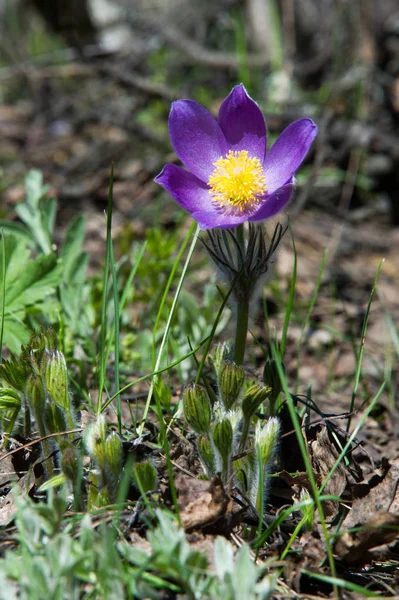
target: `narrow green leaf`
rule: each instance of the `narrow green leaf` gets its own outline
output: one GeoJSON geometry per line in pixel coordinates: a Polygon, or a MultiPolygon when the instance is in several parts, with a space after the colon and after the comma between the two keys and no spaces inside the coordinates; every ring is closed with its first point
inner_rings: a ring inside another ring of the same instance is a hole
{"type": "Polygon", "coordinates": [[[63,474],[65,473],[59,473],[44,483],[40,486],[38,491],[41,492],[47,491],[53,488],[58,487],[65,484],[67,481],[67,477],[63,474]]]}

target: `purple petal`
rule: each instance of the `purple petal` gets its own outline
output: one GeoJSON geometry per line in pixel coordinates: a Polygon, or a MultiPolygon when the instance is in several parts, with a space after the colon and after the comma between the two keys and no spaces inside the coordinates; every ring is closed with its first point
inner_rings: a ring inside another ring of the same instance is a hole
{"type": "Polygon", "coordinates": [[[218,123],[206,109],[194,101],[188,100],[181,100],[173,103],[169,118],[169,132],[173,146],[179,158],[187,168],[203,182],[207,182],[214,169],[213,163],[226,154],[228,147],[226,141],[218,123]]]}
{"type": "Polygon", "coordinates": [[[212,206],[212,200],[209,192],[209,188],[200,180],[191,173],[180,167],[173,164],[167,164],[159,175],[155,179],[156,182],[164,187],[182,207],[190,212],[201,210],[206,210],[212,206]]]}
{"type": "Polygon", "coordinates": [[[254,215],[249,218],[250,221],[261,221],[272,217],[284,209],[291,197],[294,185],[293,186],[293,179],[290,183],[276,190],[273,194],[266,196],[263,204],[254,215]]]}
{"type": "Polygon", "coordinates": [[[257,104],[248,95],[244,86],[241,84],[234,87],[222,104],[219,111],[218,121],[227,141],[230,145],[231,149],[236,151],[247,150],[250,155],[259,159],[263,165],[266,149],[266,128],[263,116],[257,104]]]}
{"type": "Polygon", "coordinates": [[[278,138],[271,148],[265,159],[264,168],[264,174],[268,192],[272,193],[289,181],[295,173],[304,159],[313,141],[317,134],[317,127],[311,119],[304,118],[296,121],[287,127],[278,138]]]}
{"type": "Polygon", "coordinates": [[[248,219],[248,214],[242,214],[238,216],[224,214],[220,209],[215,208],[213,209],[196,211],[192,213],[192,217],[197,221],[201,229],[222,228],[228,228],[235,227],[247,221],[248,219]]]}

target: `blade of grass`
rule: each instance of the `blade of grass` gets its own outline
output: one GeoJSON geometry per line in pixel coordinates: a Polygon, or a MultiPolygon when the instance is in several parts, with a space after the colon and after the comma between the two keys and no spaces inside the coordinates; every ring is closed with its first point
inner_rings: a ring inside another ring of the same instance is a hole
{"type": "Polygon", "coordinates": [[[285,312],[285,316],[282,334],[279,351],[279,355],[282,361],[284,356],[285,347],[289,324],[292,310],[296,284],[297,274],[297,255],[295,243],[292,230],[291,225],[289,225],[292,242],[293,246],[294,256],[294,261],[292,277],[290,288],[288,301],[287,306],[285,312]]]}
{"type": "MultiPolygon", "coordinates": [[[[154,371],[159,371],[165,345],[167,341],[171,324],[186,274],[196,244],[198,239],[198,233],[199,229],[198,225],[196,231],[194,234],[193,240],[189,250],[175,294],[168,318],[155,365],[154,371]]],[[[137,434],[142,435],[144,428],[146,419],[149,409],[153,393],[154,381],[152,381],[143,413],[142,419],[137,434]]],[[[193,226],[191,226],[187,237],[192,235],[193,226]]],[[[195,225],[194,221],[193,225],[195,225]]]]}
{"type": "MultiPolygon", "coordinates": [[[[168,339],[172,321],[182,287],[198,238],[199,227],[197,226],[182,272],[174,297],[162,340],[155,365],[155,370],[159,369],[162,359],[164,349],[168,339]]],[[[169,444],[167,436],[166,427],[162,412],[162,408],[159,397],[155,393],[156,411],[158,415],[160,430],[160,436],[161,442],[166,458],[167,469],[171,496],[178,520],[180,523],[179,508],[177,500],[177,494],[174,480],[173,467],[170,457],[169,444]]],[[[138,429],[138,435],[142,436],[152,397],[155,384],[155,375],[152,379],[143,414],[140,425],[138,429]]],[[[192,225],[189,232],[190,236],[194,227],[192,225]]]]}
{"type": "Polygon", "coordinates": [[[6,266],[5,245],[4,232],[2,229],[1,234],[1,250],[2,254],[1,269],[2,291],[1,289],[1,318],[0,341],[0,362],[2,362],[2,351],[3,345],[4,325],[5,309],[6,293],[6,266]]]}
{"type": "Polygon", "coordinates": [[[186,354],[182,357],[164,367],[143,376],[139,378],[134,381],[127,384],[119,390],[112,396],[105,401],[101,408],[101,413],[110,405],[112,401],[116,398],[117,394],[121,394],[129,389],[135,385],[141,382],[154,377],[173,368],[188,358],[194,355],[202,346],[208,342],[209,336],[203,340],[191,351],[186,354]]]}
{"type": "MultiPolygon", "coordinates": [[[[350,415],[353,412],[355,400],[359,384],[361,371],[365,340],[368,322],[369,315],[373,298],[376,288],[378,280],[382,267],[384,263],[384,258],[380,263],[378,267],[369,298],[363,322],[361,337],[360,346],[357,358],[356,369],[354,383],[351,399],[349,410],[350,415]]],[[[349,431],[351,423],[351,417],[349,417],[346,430],[349,431]]]]}
{"type": "MultiPolygon", "coordinates": [[[[111,260],[110,260],[114,301],[114,319],[108,337],[105,355],[105,363],[107,364],[111,349],[112,343],[118,344],[118,349],[115,345],[115,386],[117,391],[120,386],[119,361],[119,326],[123,308],[127,300],[129,290],[145,250],[146,241],[142,246],[136,263],[130,273],[127,281],[124,286],[124,290],[120,301],[118,304],[118,294],[117,279],[118,279],[114,257],[113,247],[111,243],[111,260]],[[117,309],[119,303],[119,308],[117,309]]],[[[113,397],[117,399],[117,408],[118,432],[121,427],[121,400],[119,394],[113,397]]],[[[133,430],[136,432],[136,422],[131,412],[133,430]]]]}
{"type": "MultiPolygon", "coordinates": [[[[114,345],[114,363],[115,389],[119,391],[120,385],[120,350],[119,346],[120,336],[120,313],[119,298],[117,277],[115,265],[115,260],[112,242],[111,233],[110,231],[110,236],[111,240],[110,245],[110,262],[112,278],[113,299],[114,309],[114,325],[113,329],[114,345]]],[[[117,422],[119,435],[122,435],[122,421],[121,398],[119,393],[116,398],[117,408],[117,422]]],[[[112,201],[108,208],[109,221],[111,220],[112,208],[112,201]]]]}
{"type": "Polygon", "coordinates": [[[318,573],[314,573],[305,569],[301,569],[301,573],[302,573],[314,579],[330,584],[334,587],[338,587],[346,589],[350,591],[356,592],[360,594],[364,597],[374,598],[378,598],[381,600],[387,600],[387,597],[383,597],[380,593],[368,590],[362,586],[352,583],[346,580],[340,579],[334,576],[334,577],[329,576],[318,573]]]}
{"type": "Polygon", "coordinates": [[[173,266],[166,285],[162,296],[155,322],[153,330],[152,343],[152,355],[153,367],[155,362],[155,355],[156,335],[159,323],[163,310],[169,291],[174,279],[177,269],[187,245],[195,229],[196,223],[193,221],[174,262],[173,266]]]}
{"type": "Polygon", "coordinates": [[[113,189],[114,169],[111,165],[108,199],[107,229],[106,240],[106,252],[104,268],[103,285],[101,309],[100,339],[99,342],[100,346],[99,351],[99,372],[98,376],[99,380],[98,387],[99,385],[97,407],[97,416],[102,412],[102,396],[104,388],[105,380],[106,362],[107,358],[106,354],[106,331],[107,327],[106,323],[107,301],[108,282],[111,256],[112,239],[111,238],[112,214],[109,214],[110,207],[112,208],[113,189]]]}
{"type": "MultiPolygon", "coordinates": [[[[274,520],[269,524],[264,532],[252,542],[251,546],[256,549],[260,549],[268,539],[277,529],[285,520],[288,517],[293,513],[308,505],[308,504],[314,500],[306,500],[296,503],[286,509],[282,510],[274,520]]],[[[334,495],[324,495],[320,497],[320,501],[323,502],[330,500],[341,502],[343,500],[334,495]]]]}
{"type": "Polygon", "coordinates": [[[129,274],[129,276],[124,287],[120,302],[120,312],[119,317],[121,317],[121,314],[126,303],[130,287],[131,286],[135,276],[144,254],[145,250],[147,246],[147,240],[142,245],[139,253],[135,263],[132,269],[129,274]]]}
{"type": "Polygon", "coordinates": [[[202,375],[202,371],[211,345],[221,316],[226,305],[229,297],[235,286],[235,280],[230,289],[223,299],[222,303],[217,314],[215,321],[212,327],[211,332],[207,340],[206,346],[203,353],[197,372],[195,383],[198,384],[200,379],[202,375]]]}
{"type": "MultiPolygon", "coordinates": [[[[332,575],[336,577],[336,570],[332,547],[330,541],[325,518],[319,492],[307,451],[306,444],[302,434],[301,426],[291,394],[288,389],[288,386],[278,349],[274,343],[271,346],[273,358],[275,362],[286,399],[291,420],[295,430],[299,447],[309,480],[313,497],[315,501],[319,516],[327,553],[328,562],[332,575]]],[[[338,590],[334,585],[334,595],[339,598],[338,590]]]]}
{"type": "Polygon", "coordinates": [[[300,358],[300,352],[304,337],[310,321],[310,318],[317,300],[325,269],[327,256],[327,249],[323,254],[320,267],[318,276],[313,293],[309,307],[302,325],[301,331],[297,345],[296,354],[297,359],[296,370],[296,377],[295,394],[298,394],[299,384],[300,358]]]}
{"type": "Polygon", "coordinates": [[[348,451],[353,441],[356,437],[358,433],[363,425],[367,417],[373,409],[384,389],[386,384],[385,380],[381,386],[374,398],[368,407],[365,411],[358,424],[348,439],[346,443],[343,447],[333,466],[327,475],[320,488],[320,493],[322,492],[348,451]]]}

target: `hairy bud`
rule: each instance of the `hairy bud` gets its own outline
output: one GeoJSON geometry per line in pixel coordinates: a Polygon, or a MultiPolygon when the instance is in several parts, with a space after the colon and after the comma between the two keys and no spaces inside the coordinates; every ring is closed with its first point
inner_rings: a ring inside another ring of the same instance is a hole
{"type": "Polygon", "coordinates": [[[133,477],[136,483],[141,490],[145,493],[150,492],[156,489],[157,481],[157,473],[155,468],[153,464],[149,462],[142,462],[134,464],[133,469],[133,477]]]}
{"type": "Polygon", "coordinates": [[[211,407],[208,395],[205,388],[202,385],[194,384],[185,389],[183,397],[183,404],[185,417],[192,428],[198,433],[205,433],[209,431],[211,420],[211,407]]]}
{"type": "Polygon", "coordinates": [[[213,427],[212,432],[213,441],[217,450],[220,454],[223,460],[229,459],[232,450],[233,436],[233,430],[231,422],[229,418],[224,418],[224,419],[215,423],[213,427]]]}
{"type": "Polygon", "coordinates": [[[265,467],[272,459],[278,447],[280,426],[278,418],[272,417],[263,425],[258,421],[255,431],[255,447],[260,450],[262,465],[265,467]]]}
{"type": "Polygon", "coordinates": [[[90,424],[86,429],[84,436],[86,447],[92,459],[95,460],[103,471],[105,467],[105,447],[106,433],[105,420],[103,415],[100,415],[95,423],[90,424]]]}
{"type": "Polygon", "coordinates": [[[119,479],[122,467],[123,456],[122,453],[122,446],[120,438],[116,432],[112,432],[108,437],[105,442],[105,452],[106,470],[111,472],[114,479],[117,480],[119,479]]]}
{"type": "Polygon", "coordinates": [[[270,387],[271,391],[269,397],[270,405],[273,413],[275,402],[279,395],[282,390],[281,380],[277,368],[276,363],[274,359],[269,358],[266,361],[263,372],[263,380],[266,386],[270,387]]]}
{"type": "Polygon", "coordinates": [[[210,354],[210,359],[213,364],[215,371],[217,377],[219,377],[220,368],[223,363],[227,358],[229,354],[229,349],[226,343],[220,343],[215,346],[211,355],[210,354]]]}
{"type": "Polygon", "coordinates": [[[80,465],[80,458],[78,452],[74,446],[69,446],[65,448],[62,454],[61,461],[61,467],[62,471],[69,480],[75,485],[79,475],[80,465]]]}
{"type": "Polygon", "coordinates": [[[207,434],[203,434],[197,439],[198,448],[200,455],[205,467],[207,475],[211,476],[215,474],[215,458],[214,453],[210,439],[207,434]]]}
{"type": "Polygon", "coordinates": [[[250,419],[255,413],[263,402],[268,398],[271,391],[270,387],[255,384],[246,390],[242,404],[242,410],[243,414],[246,419],[250,419]]]}
{"type": "Polygon", "coordinates": [[[225,410],[230,410],[239,398],[245,378],[245,373],[242,367],[238,366],[234,363],[228,361],[224,361],[221,366],[219,372],[219,378],[218,380],[220,396],[224,406],[225,410]]]}

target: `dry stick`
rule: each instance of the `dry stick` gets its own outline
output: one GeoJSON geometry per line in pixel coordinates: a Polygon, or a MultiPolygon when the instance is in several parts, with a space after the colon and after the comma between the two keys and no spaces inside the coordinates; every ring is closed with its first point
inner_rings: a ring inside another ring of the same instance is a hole
{"type": "Polygon", "coordinates": [[[295,13],[294,0],[283,0],[281,4],[281,15],[283,34],[283,38],[285,41],[285,60],[289,65],[293,65],[297,54],[296,26],[295,19],[295,13]]]}
{"type": "MultiPolygon", "coordinates": [[[[73,433],[78,433],[83,431],[85,429],[82,427],[78,428],[61,432],[54,433],[38,438],[18,447],[15,449],[0,457],[0,462],[6,459],[10,456],[24,449],[32,446],[45,440],[62,435],[65,435],[73,433]]],[[[10,439],[13,439],[12,436],[6,436],[10,439]]],[[[6,438],[5,434],[2,435],[6,438]]]]}
{"type": "MultiPolygon", "coordinates": [[[[212,68],[233,69],[237,71],[240,69],[240,62],[236,55],[231,53],[223,53],[216,51],[209,50],[186,36],[181,29],[164,19],[152,18],[146,15],[140,14],[136,11],[133,18],[130,18],[130,24],[133,25],[141,24],[152,29],[169,44],[181,50],[190,60],[192,64],[202,64],[212,68]]],[[[253,54],[249,53],[246,57],[246,63],[248,67],[261,67],[265,68],[269,66],[269,62],[268,57],[260,54],[253,54]]],[[[130,15],[127,15],[128,20],[130,15]]]]}
{"type": "Polygon", "coordinates": [[[131,71],[127,72],[124,67],[120,67],[108,63],[98,66],[97,70],[100,74],[104,74],[110,77],[117,82],[126,86],[132,87],[144,92],[149,95],[162,97],[169,102],[171,102],[177,99],[182,95],[162,84],[158,84],[151,81],[147,78],[141,76],[131,71]]]}
{"type": "Polygon", "coordinates": [[[266,2],[263,0],[247,0],[248,25],[250,26],[251,38],[253,45],[265,58],[269,63],[273,54],[273,50],[272,46],[273,42],[273,33],[271,29],[272,23],[270,12],[270,2],[266,2]]]}

